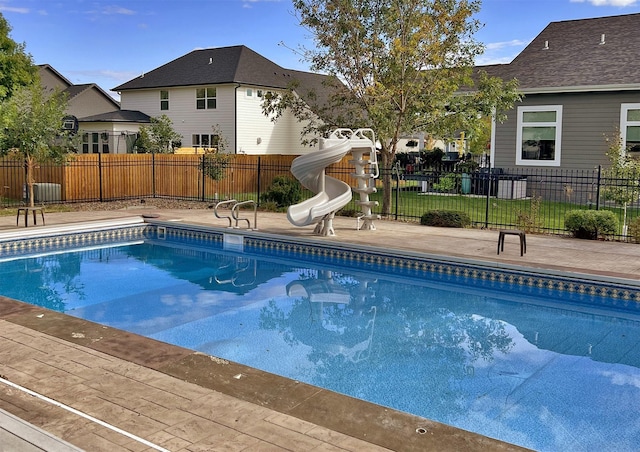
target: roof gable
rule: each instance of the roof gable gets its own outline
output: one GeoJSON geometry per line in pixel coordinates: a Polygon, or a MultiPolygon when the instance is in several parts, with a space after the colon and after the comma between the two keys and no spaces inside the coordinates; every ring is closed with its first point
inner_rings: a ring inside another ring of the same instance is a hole
{"type": "Polygon", "coordinates": [[[497,73],[505,79],[517,77],[521,91],[584,90],[621,89],[628,88],[640,89],[640,60],[637,56],[637,50],[640,46],[640,14],[624,15],[587,19],[552,22],[508,65],[492,66],[489,72],[497,73]]]}
{"type": "Polygon", "coordinates": [[[111,96],[106,92],[98,85],[94,83],[86,84],[72,85],[63,91],[68,94],[70,101],[84,94],[91,93],[96,93],[113,104],[114,108],[119,109],[120,105],[118,101],[111,96]]]}

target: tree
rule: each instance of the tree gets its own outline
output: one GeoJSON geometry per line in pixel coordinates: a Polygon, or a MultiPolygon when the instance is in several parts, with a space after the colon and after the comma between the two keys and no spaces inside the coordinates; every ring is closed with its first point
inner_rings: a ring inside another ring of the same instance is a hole
{"type": "Polygon", "coordinates": [[[11,28],[0,12],[0,101],[9,97],[19,88],[30,85],[36,81],[38,72],[37,68],[33,63],[31,56],[25,52],[25,45],[17,43],[10,38],[10,34],[11,28]]]}
{"type": "Polygon", "coordinates": [[[219,124],[212,125],[212,133],[211,137],[212,143],[210,143],[211,147],[205,149],[203,161],[203,170],[206,175],[213,180],[218,181],[224,179],[227,166],[231,157],[227,152],[228,145],[228,141],[222,132],[222,130],[219,124]]]}
{"type": "Polygon", "coordinates": [[[65,161],[74,149],[74,138],[71,133],[63,129],[63,124],[67,103],[65,95],[57,90],[45,95],[39,85],[33,85],[15,90],[12,97],[0,102],[0,156],[8,154],[24,160],[26,175],[26,182],[28,186],[30,205],[34,207],[34,199],[33,186],[35,182],[34,175],[34,170],[37,164],[49,161],[61,162],[65,161]]]}
{"type": "MultiPolygon", "coordinates": [[[[441,137],[451,136],[455,130],[476,129],[479,118],[495,115],[500,121],[518,98],[516,81],[503,82],[484,73],[473,74],[474,59],[484,48],[472,38],[479,25],[471,16],[479,10],[480,2],[476,0],[293,0],[300,22],[315,36],[315,49],[303,49],[305,59],[311,62],[311,69],[332,76],[334,88],[338,79],[345,89],[335,90],[329,101],[312,109],[316,115],[301,113],[303,100],[295,96],[274,94],[265,98],[263,111],[275,118],[288,107],[299,120],[314,122],[305,128],[305,134],[315,130],[321,133],[327,124],[353,128],[370,127],[376,132],[381,145],[381,165],[389,169],[395,156],[398,142],[403,135],[422,132],[441,137]],[[337,125],[336,117],[345,122],[337,125]]],[[[384,194],[382,212],[388,215],[391,205],[391,172],[383,171],[384,194]]],[[[308,104],[310,96],[302,96],[308,104]]]]}
{"type": "Polygon", "coordinates": [[[602,190],[602,194],[604,199],[612,201],[617,205],[623,207],[623,228],[622,232],[623,236],[627,236],[627,206],[639,200],[640,194],[640,161],[629,156],[626,152],[622,138],[619,130],[616,130],[614,137],[605,137],[605,141],[609,144],[607,155],[610,161],[610,166],[606,168],[602,171],[602,177],[606,185],[602,190]]]}
{"type": "Polygon", "coordinates": [[[181,144],[182,136],[173,129],[173,124],[170,118],[164,114],[160,116],[151,118],[150,126],[144,126],[140,127],[140,135],[136,144],[140,152],[172,153],[175,147],[179,147],[181,144]]]}

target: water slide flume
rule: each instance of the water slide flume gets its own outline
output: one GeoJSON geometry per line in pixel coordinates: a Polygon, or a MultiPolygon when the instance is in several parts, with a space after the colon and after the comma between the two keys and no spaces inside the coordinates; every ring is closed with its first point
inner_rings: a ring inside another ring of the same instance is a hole
{"type": "MultiPolygon", "coordinates": [[[[287,217],[292,224],[299,227],[316,224],[314,233],[326,236],[335,235],[332,222],[336,212],[350,202],[352,198],[352,189],[347,183],[325,174],[325,168],[334,163],[340,162],[344,156],[357,149],[360,155],[356,160],[356,173],[365,174],[362,167],[375,165],[375,174],[366,174],[372,178],[377,177],[377,162],[375,158],[374,136],[370,129],[360,129],[354,132],[350,129],[335,129],[328,138],[320,141],[319,150],[314,152],[297,157],[292,163],[291,172],[298,179],[302,185],[317,194],[311,198],[289,207],[287,213],[287,217]],[[369,154],[369,158],[365,160],[362,156],[363,149],[369,154]],[[371,138],[366,137],[365,132],[370,132],[371,138]]],[[[358,202],[369,209],[363,216],[371,217],[370,207],[372,203],[367,199],[358,202]]],[[[370,188],[366,191],[366,196],[376,190],[370,188]]],[[[375,229],[373,226],[367,229],[375,229]]]]}

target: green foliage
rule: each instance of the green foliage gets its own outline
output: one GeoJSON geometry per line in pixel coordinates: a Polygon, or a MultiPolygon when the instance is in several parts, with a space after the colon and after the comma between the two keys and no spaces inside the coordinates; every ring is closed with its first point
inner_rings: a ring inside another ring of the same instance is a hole
{"type": "Polygon", "coordinates": [[[217,124],[212,126],[212,132],[213,141],[210,148],[206,150],[203,160],[203,171],[211,179],[216,181],[224,179],[226,173],[226,169],[231,159],[231,155],[226,153],[228,146],[228,142],[226,138],[222,133],[220,126],[217,124]]]}
{"type": "Polygon", "coordinates": [[[607,155],[610,161],[610,166],[602,171],[602,175],[606,185],[602,190],[602,194],[605,199],[615,202],[618,206],[624,206],[637,201],[640,195],[640,160],[633,159],[626,153],[623,144],[619,130],[613,138],[605,137],[606,141],[610,143],[607,155]]]}
{"type": "Polygon", "coordinates": [[[149,126],[140,126],[140,134],[136,144],[140,153],[150,152],[167,153],[172,153],[175,147],[180,147],[182,138],[182,135],[178,134],[173,128],[173,124],[170,118],[165,115],[152,118],[149,126]]]}
{"type": "MultiPolygon", "coordinates": [[[[327,96],[316,96],[312,105],[303,93],[274,93],[264,99],[263,112],[276,120],[285,110],[290,109],[296,118],[304,121],[305,134],[322,133],[328,125],[347,127],[370,127],[375,131],[381,145],[380,160],[381,167],[391,167],[399,140],[403,134],[418,132],[430,133],[435,136],[451,136],[454,130],[476,129],[475,124],[495,111],[499,121],[504,118],[503,111],[510,109],[519,97],[516,81],[504,82],[481,73],[474,89],[466,89],[474,85],[471,75],[475,59],[484,49],[473,37],[481,24],[472,16],[480,10],[480,0],[433,1],[427,0],[382,2],[378,0],[337,1],[329,0],[294,0],[293,4],[301,24],[314,35],[314,49],[306,49],[305,58],[312,63],[311,70],[332,75],[333,88],[327,96]],[[316,110],[310,115],[304,103],[316,110]]],[[[382,204],[383,216],[390,213],[392,176],[384,172],[382,179],[384,188],[382,204]]]]}
{"type": "Polygon", "coordinates": [[[454,173],[449,173],[439,178],[439,182],[433,184],[433,188],[438,192],[447,193],[452,191],[456,188],[458,175],[454,173]]]}
{"type": "Polygon", "coordinates": [[[276,176],[266,192],[261,195],[261,201],[265,203],[273,202],[280,208],[289,206],[298,203],[302,198],[302,188],[299,182],[296,180],[286,176],[276,176]]]}
{"type": "Polygon", "coordinates": [[[0,102],[11,97],[14,92],[20,89],[34,84],[38,78],[38,68],[34,64],[30,55],[26,53],[24,44],[18,44],[10,38],[11,27],[0,12],[0,102]]]}
{"type": "Polygon", "coordinates": [[[432,210],[423,214],[420,220],[420,224],[428,226],[447,227],[464,228],[471,225],[471,218],[464,212],[440,210],[432,210]]]}
{"type": "Polygon", "coordinates": [[[615,234],[618,228],[618,220],[613,212],[605,210],[573,210],[568,212],[565,217],[565,228],[573,234],[576,238],[595,239],[615,234]]]}
{"type": "Polygon", "coordinates": [[[529,209],[517,208],[515,209],[516,215],[516,224],[518,228],[526,232],[536,232],[542,229],[544,225],[544,220],[541,213],[541,206],[542,198],[538,196],[533,196],[530,201],[529,209]]]}
{"type": "Polygon", "coordinates": [[[629,222],[628,228],[628,232],[629,234],[632,238],[633,242],[638,243],[640,243],[640,217],[635,218],[629,222]]]}
{"type": "Polygon", "coordinates": [[[0,103],[0,155],[8,154],[25,162],[26,170],[26,182],[29,187],[31,202],[33,206],[33,187],[34,181],[33,170],[36,164],[49,161],[64,162],[74,149],[74,138],[69,132],[63,130],[63,121],[67,104],[65,95],[59,91],[45,94],[38,84],[29,87],[21,88],[14,92],[13,96],[0,103]]]}

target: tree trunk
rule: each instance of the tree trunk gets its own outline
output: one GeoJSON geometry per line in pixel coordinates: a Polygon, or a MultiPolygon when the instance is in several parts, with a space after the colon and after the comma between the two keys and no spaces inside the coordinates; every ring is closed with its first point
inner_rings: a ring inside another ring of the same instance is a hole
{"type": "Polygon", "coordinates": [[[32,156],[27,156],[25,161],[26,179],[26,183],[28,188],[28,192],[29,206],[34,208],[34,186],[35,182],[33,173],[34,167],[34,160],[32,156]]]}
{"type": "Polygon", "coordinates": [[[381,153],[383,191],[381,216],[388,217],[391,211],[392,193],[392,171],[390,170],[393,159],[393,155],[389,152],[383,149],[381,153]]]}

